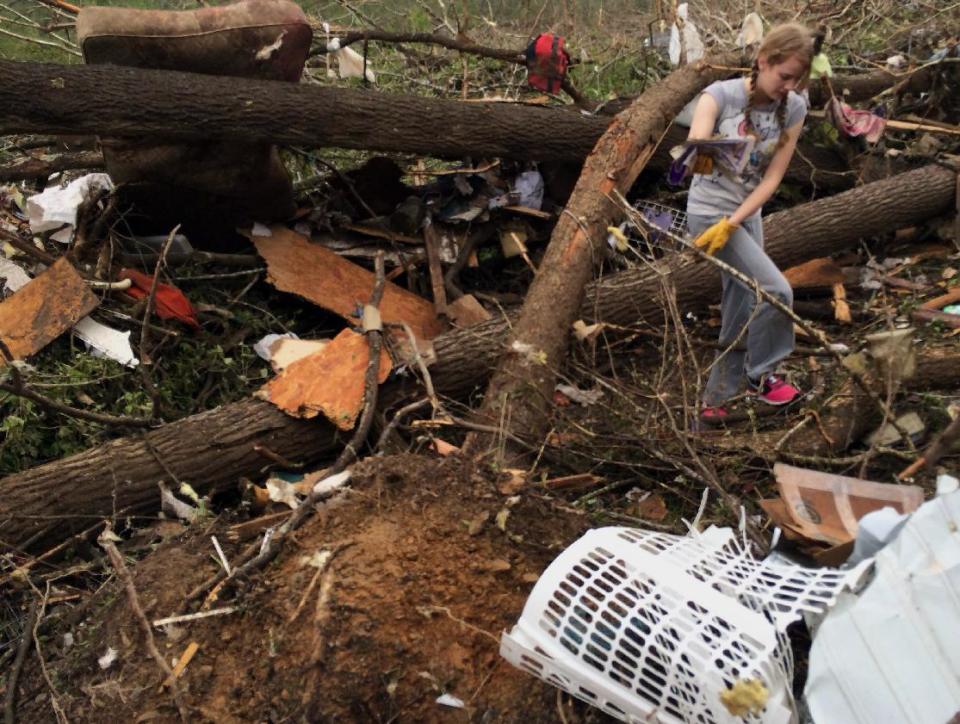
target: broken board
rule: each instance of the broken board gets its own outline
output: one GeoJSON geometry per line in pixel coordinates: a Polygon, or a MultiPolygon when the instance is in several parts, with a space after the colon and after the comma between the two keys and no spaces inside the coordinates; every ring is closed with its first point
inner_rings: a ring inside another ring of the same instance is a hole
{"type": "MultiPolygon", "coordinates": [[[[296,361],[258,391],[257,396],[270,402],[288,414],[310,419],[321,412],[341,430],[352,430],[363,404],[366,369],[369,361],[369,345],[365,336],[346,328],[320,351],[296,361]]],[[[391,360],[382,349],[377,383],[383,383],[391,369],[391,360]]]]}
{"type": "MultiPolygon", "coordinates": [[[[23,359],[37,352],[89,314],[98,304],[98,300],[71,264],[65,259],[60,259],[0,304],[0,337],[7,346],[14,359],[23,359]]],[[[0,357],[0,366],[6,363],[0,357]]]]}
{"type": "MultiPolygon", "coordinates": [[[[355,323],[359,321],[358,310],[370,300],[375,282],[374,274],[299,234],[280,225],[270,227],[271,236],[249,235],[251,240],[268,265],[268,281],[281,290],[298,295],[355,323]]],[[[379,309],[384,324],[407,322],[418,340],[430,340],[444,329],[431,302],[387,281],[379,309]]]]}

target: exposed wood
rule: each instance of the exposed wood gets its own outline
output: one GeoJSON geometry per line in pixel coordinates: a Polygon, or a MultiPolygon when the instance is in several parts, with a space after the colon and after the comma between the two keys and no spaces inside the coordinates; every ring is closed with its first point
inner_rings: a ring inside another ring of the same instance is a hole
{"type": "MultiPolygon", "coordinates": [[[[369,363],[369,346],[364,336],[346,328],[321,350],[294,362],[259,391],[258,395],[291,415],[310,419],[321,413],[342,430],[352,430],[363,406],[364,392],[364,375],[369,363]]],[[[383,383],[392,367],[389,355],[381,349],[377,383],[383,383]]]]}
{"type": "Polygon", "coordinates": [[[434,224],[430,221],[424,228],[424,237],[435,312],[438,317],[447,314],[447,301],[443,270],[441,262],[440,252],[441,238],[434,224]]]}
{"type": "MultiPolygon", "coordinates": [[[[250,236],[251,240],[268,263],[268,280],[281,290],[296,294],[355,323],[359,321],[357,312],[369,297],[374,284],[374,275],[370,271],[347,260],[330,250],[283,226],[276,225],[271,228],[271,236],[250,236]]],[[[428,301],[392,283],[387,283],[380,312],[385,323],[408,323],[419,340],[429,340],[441,331],[442,325],[428,301]]]]}
{"type": "Polygon", "coordinates": [[[925,467],[928,471],[932,471],[941,458],[954,448],[960,439],[960,415],[943,430],[918,459],[899,474],[899,478],[906,478],[915,475],[920,469],[925,467]]]}
{"type": "MultiPolygon", "coordinates": [[[[512,328],[507,353],[502,356],[485,395],[479,414],[491,423],[503,425],[507,431],[520,430],[536,438],[546,426],[557,372],[565,357],[569,331],[578,314],[583,295],[606,240],[606,229],[621,215],[612,197],[614,191],[626,194],[652,156],[672,120],[697,93],[722,74],[708,66],[687,65],[675,71],[640,96],[627,110],[617,116],[589,155],[571,197],[554,228],[542,262],[527,293],[522,309],[512,328]]],[[[473,452],[481,452],[493,439],[474,437],[473,452]]],[[[717,65],[729,65],[729,59],[721,59],[717,65]]]]}

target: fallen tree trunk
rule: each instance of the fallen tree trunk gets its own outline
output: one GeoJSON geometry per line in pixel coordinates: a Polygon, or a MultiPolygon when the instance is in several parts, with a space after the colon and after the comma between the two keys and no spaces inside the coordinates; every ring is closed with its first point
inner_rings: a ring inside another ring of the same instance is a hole
{"type": "Polygon", "coordinates": [[[343,443],[334,426],[288,416],[269,403],[251,399],[198,414],[139,435],[118,439],[84,452],[0,479],[0,547],[26,549],[37,543],[59,540],[91,524],[90,517],[160,509],[159,481],[165,481],[174,489],[177,481],[190,483],[201,494],[225,490],[235,485],[241,476],[251,475],[271,461],[254,448],[259,445],[290,460],[308,462],[336,453],[343,443]]]}
{"type": "MultiPolygon", "coordinates": [[[[474,103],[346,89],[234,78],[228,85],[213,76],[110,66],[68,66],[0,61],[0,75],[5,78],[5,103],[0,108],[0,134],[22,133],[99,134],[104,136],[165,138],[184,141],[227,140],[404,152],[445,157],[497,157],[544,161],[583,162],[610,123],[610,117],[506,103],[474,103]]],[[[841,159],[812,145],[801,147],[788,172],[787,180],[832,190],[847,188],[854,183],[841,159]]],[[[672,129],[649,164],[662,172],[670,164],[669,147],[686,137],[684,129],[672,129]]]]}
{"type": "MultiPolygon", "coordinates": [[[[341,444],[332,425],[317,420],[305,421],[283,415],[266,402],[248,400],[212,410],[137,436],[114,441],[79,454],[0,479],[0,541],[23,548],[27,542],[60,540],[90,524],[89,516],[109,516],[113,510],[150,511],[158,506],[157,482],[172,479],[149,450],[148,441],[171,470],[202,493],[228,489],[243,475],[254,475],[267,461],[252,449],[257,442],[290,459],[309,464],[336,452],[341,444]]],[[[920,222],[953,209],[956,175],[944,167],[930,166],[769,216],[765,222],[768,252],[783,267],[850,246],[864,236],[920,222]]],[[[674,258],[657,273],[642,269],[619,273],[591,285],[580,311],[584,319],[631,325],[643,316],[657,323],[662,317],[660,272],[673,278],[681,308],[719,295],[719,277],[707,265],[674,258]]],[[[503,348],[509,322],[502,318],[442,335],[433,341],[438,360],[430,369],[438,393],[463,398],[485,379],[503,348]]],[[[921,357],[912,386],[922,380],[926,386],[955,387],[960,379],[960,353],[921,357]]]]}
{"type": "MultiPolygon", "coordinates": [[[[784,268],[847,248],[863,238],[892,231],[946,213],[954,207],[957,173],[937,165],[928,165],[916,170],[770,215],[764,219],[765,250],[776,263],[784,268]]],[[[590,285],[579,313],[585,321],[605,321],[617,324],[631,324],[644,318],[657,325],[663,320],[662,287],[664,277],[668,277],[675,290],[678,306],[683,309],[707,300],[720,299],[720,278],[714,267],[707,262],[684,256],[672,255],[655,264],[612,275],[590,285]]],[[[502,317],[433,340],[438,359],[432,368],[439,392],[461,398],[478,384],[503,350],[509,324],[502,317]],[[469,348],[469,364],[465,364],[459,354],[469,348]]]]}
{"type": "MultiPolygon", "coordinates": [[[[628,109],[616,117],[588,157],[570,199],[554,227],[545,255],[526,295],[520,314],[511,328],[510,341],[489,384],[479,414],[503,426],[505,434],[517,430],[538,439],[546,427],[557,371],[565,358],[570,327],[576,319],[586,287],[605,244],[607,229],[621,214],[613,195],[627,193],[653,154],[674,117],[708,84],[723,76],[711,66],[686,65],[670,74],[634,101],[628,109]]],[[[499,447],[498,463],[505,463],[503,450],[511,445],[491,436],[475,436],[469,446],[479,453],[495,441],[499,447]]],[[[729,66],[728,59],[715,64],[729,66]]]]}

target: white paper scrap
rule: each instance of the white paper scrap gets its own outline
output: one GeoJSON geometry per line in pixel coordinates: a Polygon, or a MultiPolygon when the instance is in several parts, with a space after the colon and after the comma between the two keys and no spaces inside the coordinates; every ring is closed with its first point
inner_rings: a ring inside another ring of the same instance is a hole
{"type": "Polygon", "coordinates": [[[465,706],[464,702],[460,699],[450,694],[445,693],[436,699],[437,704],[453,708],[463,709],[465,706]]]}
{"type": "Polygon", "coordinates": [[[90,347],[92,352],[114,360],[129,367],[135,367],[140,363],[132,350],[129,340],[131,331],[120,331],[100,323],[94,320],[88,316],[80,320],[73,328],[74,333],[90,347]]]}
{"type": "Polygon", "coordinates": [[[376,78],[368,59],[365,69],[363,56],[349,47],[342,47],[334,53],[338,63],[340,78],[364,77],[364,71],[366,74],[366,80],[371,83],[376,83],[376,78]]]}
{"type": "Polygon", "coordinates": [[[325,478],[317,482],[313,488],[313,493],[318,494],[329,494],[344,486],[350,480],[352,473],[348,469],[340,473],[325,478]]]}
{"type": "Polygon", "coordinates": [[[254,344],[253,349],[258,356],[267,361],[271,361],[273,357],[273,346],[278,340],[286,338],[291,339],[298,339],[297,335],[291,332],[280,334],[272,333],[266,335],[254,344]]]}
{"type": "Polygon", "coordinates": [[[116,660],[118,655],[118,651],[109,646],[106,652],[103,656],[98,658],[98,663],[101,669],[104,670],[108,669],[116,660]]]}
{"type": "Polygon", "coordinates": [[[293,509],[299,508],[300,502],[300,498],[296,486],[284,480],[277,478],[272,478],[267,480],[265,484],[270,500],[274,502],[282,503],[293,509]]]}
{"type": "Polygon", "coordinates": [[[32,280],[31,277],[17,264],[5,258],[0,257],[0,276],[3,280],[0,284],[0,292],[4,289],[12,293],[18,290],[32,280]]]}
{"type": "Polygon", "coordinates": [[[103,173],[93,173],[76,179],[64,187],[53,186],[27,200],[27,213],[31,230],[35,233],[56,229],[66,224],[68,228],[50,237],[64,243],[69,242],[77,221],[77,212],[80,205],[94,193],[101,190],[113,190],[113,184],[109,176],[103,173]]]}

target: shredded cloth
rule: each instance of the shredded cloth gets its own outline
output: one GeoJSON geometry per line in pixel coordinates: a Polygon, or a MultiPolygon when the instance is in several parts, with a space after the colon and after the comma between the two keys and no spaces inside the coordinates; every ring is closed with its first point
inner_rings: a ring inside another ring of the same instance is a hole
{"type": "MultiPolygon", "coordinates": [[[[199,331],[200,326],[191,303],[177,287],[158,281],[155,296],[155,313],[162,319],[176,319],[199,331]]],[[[153,282],[153,277],[132,269],[125,268],[120,271],[119,279],[130,278],[133,284],[126,292],[137,299],[145,298],[149,293],[153,282]]]]}
{"type": "Polygon", "coordinates": [[[868,143],[876,143],[881,137],[885,128],[886,119],[872,112],[863,110],[856,110],[834,96],[826,106],[826,116],[829,120],[841,133],[851,138],[863,136],[868,143]]]}

